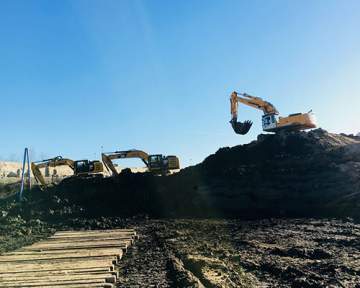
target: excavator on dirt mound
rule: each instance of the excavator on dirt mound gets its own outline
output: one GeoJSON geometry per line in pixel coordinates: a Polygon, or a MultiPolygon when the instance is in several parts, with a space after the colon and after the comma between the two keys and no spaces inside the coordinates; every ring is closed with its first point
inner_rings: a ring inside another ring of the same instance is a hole
{"type": "Polygon", "coordinates": [[[277,132],[285,130],[290,130],[292,131],[316,128],[316,121],[312,112],[291,114],[286,117],[278,117],[279,113],[272,103],[266,101],[259,97],[252,96],[245,93],[238,93],[234,91],[231,95],[230,99],[231,107],[231,118],[230,122],[235,133],[243,135],[248,133],[252,125],[252,121],[248,120],[241,122],[237,122],[238,112],[238,107],[239,103],[258,109],[263,111],[264,115],[262,117],[262,127],[265,132],[277,132]]]}
{"type": "Polygon", "coordinates": [[[139,150],[128,150],[124,151],[118,151],[106,153],[102,153],[102,160],[106,168],[110,172],[114,175],[118,175],[119,173],[116,168],[112,160],[117,159],[136,158],[140,158],[144,163],[147,167],[148,171],[156,175],[167,175],[173,170],[179,169],[180,167],[179,161],[178,157],[174,156],[164,156],[161,154],[156,154],[150,155],[143,151],[139,150]]]}
{"type": "Polygon", "coordinates": [[[67,158],[63,158],[61,155],[56,157],[36,162],[31,162],[31,169],[35,179],[40,185],[40,189],[45,189],[48,185],[40,169],[43,168],[49,167],[68,166],[74,173],[72,177],[85,177],[104,176],[101,174],[103,171],[103,165],[100,161],[96,160],[92,161],[86,160],[79,160],[75,161],[67,158]]]}

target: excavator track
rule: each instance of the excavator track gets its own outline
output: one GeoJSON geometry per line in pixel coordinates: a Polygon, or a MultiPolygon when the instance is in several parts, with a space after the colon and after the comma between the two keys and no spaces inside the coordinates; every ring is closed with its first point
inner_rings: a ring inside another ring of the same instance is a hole
{"type": "Polygon", "coordinates": [[[46,287],[44,288],[57,287],[61,288],[70,287],[115,287],[118,277],[118,273],[115,269],[115,265],[118,263],[129,246],[132,245],[137,237],[136,232],[132,229],[117,229],[113,230],[66,231],[57,232],[47,239],[22,248],[15,251],[6,253],[0,256],[0,287],[46,287]]]}

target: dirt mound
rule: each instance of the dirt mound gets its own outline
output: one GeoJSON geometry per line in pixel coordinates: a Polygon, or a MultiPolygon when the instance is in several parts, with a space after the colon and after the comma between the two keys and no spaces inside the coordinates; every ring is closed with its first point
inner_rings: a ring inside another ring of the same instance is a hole
{"type": "Polygon", "coordinates": [[[210,193],[216,197],[218,206],[229,211],[233,209],[235,217],[241,211],[249,214],[277,216],[309,216],[326,215],[333,216],[348,215],[355,216],[360,192],[360,140],[348,136],[329,133],[321,129],[308,132],[297,132],[273,135],[259,135],[258,140],[246,145],[242,145],[230,148],[223,148],[207,158],[197,167],[208,180],[206,184],[210,193]]]}
{"type": "Polygon", "coordinates": [[[360,218],[360,151],[360,138],[329,133],[320,129],[309,132],[296,132],[271,135],[259,135],[258,139],[248,144],[233,147],[222,148],[199,164],[185,169],[176,174],[166,177],[157,177],[147,173],[135,173],[121,174],[117,177],[98,179],[71,179],[49,190],[49,195],[55,195],[82,209],[83,213],[93,216],[147,214],[158,217],[223,217],[246,218],[281,217],[314,217],[319,216],[360,218]]]}

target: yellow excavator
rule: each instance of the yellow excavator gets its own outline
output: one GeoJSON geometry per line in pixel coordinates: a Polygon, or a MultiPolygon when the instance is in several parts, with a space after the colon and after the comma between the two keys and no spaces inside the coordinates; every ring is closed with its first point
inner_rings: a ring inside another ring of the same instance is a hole
{"type": "Polygon", "coordinates": [[[31,162],[31,168],[33,175],[35,179],[39,184],[41,189],[45,189],[48,185],[40,169],[43,168],[49,167],[68,166],[74,172],[73,176],[77,177],[102,176],[103,169],[103,165],[100,161],[94,160],[95,161],[83,160],[79,160],[75,161],[70,159],[61,157],[60,155],[56,157],[36,162],[31,162]]]}
{"type": "Polygon", "coordinates": [[[118,175],[119,173],[116,168],[112,160],[117,159],[136,158],[140,158],[144,163],[147,167],[148,171],[156,175],[165,175],[169,174],[171,170],[175,170],[180,168],[179,159],[175,156],[163,156],[162,154],[158,154],[150,155],[143,151],[139,150],[129,150],[125,151],[118,151],[106,153],[102,153],[102,160],[106,168],[110,172],[114,175],[118,175]]]}
{"type": "Polygon", "coordinates": [[[243,135],[249,131],[252,125],[252,121],[237,122],[238,112],[238,107],[239,103],[258,109],[263,111],[264,115],[262,117],[262,127],[265,132],[278,132],[284,130],[288,130],[292,131],[316,128],[316,121],[312,112],[290,114],[289,116],[285,117],[278,116],[279,113],[272,103],[266,101],[259,97],[252,96],[245,93],[238,93],[234,91],[231,95],[230,99],[231,107],[231,118],[230,122],[235,133],[243,135]]]}

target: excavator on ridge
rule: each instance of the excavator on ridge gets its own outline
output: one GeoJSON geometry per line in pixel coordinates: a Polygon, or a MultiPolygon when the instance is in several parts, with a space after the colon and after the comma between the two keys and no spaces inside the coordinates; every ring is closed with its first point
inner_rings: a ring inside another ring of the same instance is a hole
{"type": "Polygon", "coordinates": [[[147,167],[148,171],[156,175],[165,175],[169,174],[171,170],[175,170],[180,168],[179,159],[175,156],[164,156],[161,154],[156,154],[150,155],[143,151],[139,150],[127,150],[125,151],[118,151],[106,153],[102,153],[102,160],[107,170],[114,175],[118,175],[119,173],[116,168],[112,160],[117,159],[136,158],[140,158],[144,163],[147,167]]]}
{"type": "Polygon", "coordinates": [[[249,120],[242,122],[237,122],[238,112],[238,107],[239,103],[258,109],[263,111],[264,115],[262,117],[262,127],[265,132],[277,132],[285,130],[290,131],[306,130],[307,129],[316,128],[316,121],[312,112],[291,114],[286,117],[278,117],[279,113],[275,106],[259,97],[252,96],[245,93],[239,93],[234,91],[231,95],[230,99],[231,107],[231,118],[230,122],[235,133],[243,135],[247,134],[253,123],[249,120]]]}
{"type": "Polygon", "coordinates": [[[83,177],[104,176],[101,174],[103,171],[103,165],[100,161],[94,160],[95,161],[83,160],[79,160],[75,161],[67,158],[63,158],[61,155],[56,157],[31,163],[31,169],[35,179],[40,185],[40,188],[43,189],[47,187],[48,185],[40,169],[42,168],[49,167],[68,166],[74,173],[73,177],[83,177]]]}

